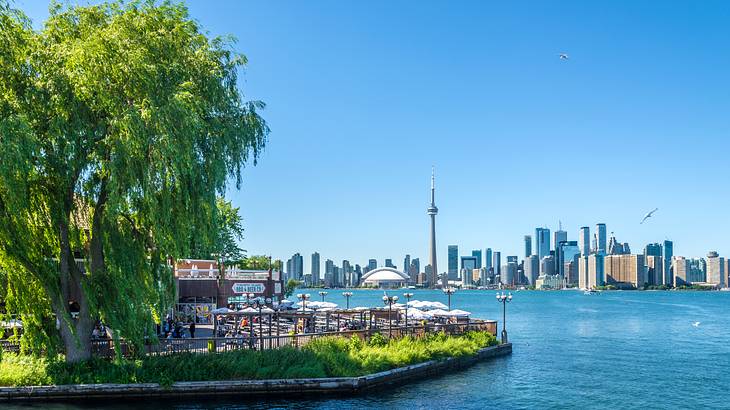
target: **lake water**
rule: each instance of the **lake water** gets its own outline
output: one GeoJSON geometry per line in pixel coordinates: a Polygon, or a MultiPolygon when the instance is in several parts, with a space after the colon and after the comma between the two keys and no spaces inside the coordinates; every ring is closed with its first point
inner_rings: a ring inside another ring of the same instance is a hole
{"type": "MultiPolygon", "coordinates": [[[[356,408],[383,409],[432,409],[449,408],[478,409],[496,407],[503,409],[524,408],[605,408],[730,408],[730,292],[659,292],[617,291],[588,296],[576,291],[519,291],[507,308],[507,327],[514,354],[475,365],[466,370],[419,382],[371,392],[366,395],[348,398],[304,398],[297,400],[238,401],[234,399],[189,401],[176,403],[168,401],[118,402],[107,404],[105,408],[233,409],[254,408],[341,409],[356,408]]],[[[499,319],[501,332],[501,305],[495,299],[495,291],[459,291],[452,298],[452,307],[472,312],[474,317],[499,319]]],[[[382,291],[354,290],[350,306],[372,306],[381,303],[382,291]]],[[[444,293],[428,290],[416,290],[414,299],[446,301],[444,293]]],[[[91,405],[43,405],[36,408],[72,409],[97,407],[99,403],[91,405]]],[[[346,305],[340,291],[330,290],[326,300],[346,305]]],[[[312,299],[318,299],[317,290],[311,290],[312,299]]],[[[389,293],[402,296],[403,291],[389,293]]]]}

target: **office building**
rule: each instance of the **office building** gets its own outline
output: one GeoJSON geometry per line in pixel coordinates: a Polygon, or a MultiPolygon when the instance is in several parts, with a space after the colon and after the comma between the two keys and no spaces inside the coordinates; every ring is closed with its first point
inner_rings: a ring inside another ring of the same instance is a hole
{"type": "Polygon", "coordinates": [[[567,232],[562,230],[562,226],[561,222],[559,225],[559,229],[553,233],[553,245],[555,250],[557,251],[560,243],[563,242],[567,241],[567,232]]]}
{"type": "Polygon", "coordinates": [[[599,223],[596,225],[595,240],[596,244],[595,251],[596,253],[600,253],[604,255],[607,253],[607,238],[606,223],[599,223]]]}
{"type": "Polygon", "coordinates": [[[330,287],[335,285],[335,272],[333,260],[327,259],[325,263],[325,276],[324,278],[325,286],[330,287]]]}
{"type": "Polygon", "coordinates": [[[501,253],[498,251],[494,251],[492,260],[493,276],[499,276],[501,273],[501,253]]]}
{"type": "Polygon", "coordinates": [[[529,235],[525,235],[524,238],[524,257],[526,258],[532,255],[532,237],[529,235]]]}
{"type": "Polygon", "coordinates": [[[689,265],[688,261],[685,257],[679,256],[675,256],[672,258],[673,282],[673,286],[676,287],[690,285],[689,276],[689,265]]]}
{"type": "Polygon", "coordinates": [[[580,256],[578,264],[578,269],[579,287],[582,289],[592,289],[596,287],[605,285],[604,260],[604,255],[600,253],[597,253],[586,256],[580,256]]]}
{"type": "Polygon", "coordinates": [[[491,248],[487,248],[485,251],[485,265],[484,265],[487,270],[489,274],[493,274],[493,253],[491,248]]]}
{"type": "Polygon", "coordinates": [[[573,261],[577,268],[578,259],[581,253],[577,241],[562,241],[558,243],[556,251],[556,267],[557,273],[564,277],[566,279],[566,283],[578,285],[578,279],[577,275],[573,275],[573,277],[569,277],[565,271],[565,266],[573,261]]]}
{"type": "Polygon", "coordinates": [[[540,260],[540,275],[552,276],[556,274],[555,265],[555,259],[553,255],[549,255],[544,257],[540,260]]]}
{"type": "Polygon", "coordinates": [[[535,286],[535,282],[540,274],[540,267],[539,261],[537,255],[530,255],[524,259],[524,273],[528,282],[530,286],[535,286]]]}
{"type": "Polygon", "coordinates": [[[581,256],[586,256],[590,255],[591,251],[590,242],[590,228],[586,226],[580,228],[579,232],[578,241],[579,249],[580,247],[581,256]]]}
{"type": "Polygon", "coordinates": [[[403,267],[402,269],[403,273],[409,274],[411,262],[411,258],[409,254],[406,254],[405,258],[404,259],[403,267]]]}
{"type": "Polygon", "coordinates": [[[477,269],[480,269],[482,266],[482,251],[480,250],[472,250],[472,256],[476,258],[477,265],[477,269]]]}
{"type": "Polygon", "coordinates": [[[674,282],[674,279],[672,275],[672,268],[673,246],[673,242],[669,240],[665,240],[663,243],[664,272],[664,284],[668,286],[673,286],[674,282]]]}
{"type": "Polygon", "coordinates": [[[539,259],[542,260],[546,256],[550,255],[550,230],[547,228],[536,228],[535,233],[535,251],[539,259]]]}
{"type": "Polygon", "coordinates": [[[690,284],[697,283],[703,283],[707,282],[707,266],[705,258],[691,258],[686,261],[688,261],[688,280],[690,284]]]}
{"type": "Polygon", "coordinates": [[[645,257],[650,256],[662,256],[662,245],[658,243],[651,243],[646,245],[644,251],[644,255],[645,257]]]}
{"type": "Polygon", "coordinates": [[[459,271],[458,265],[459,261],[458,250],[458,245],[449,245],[448,248],[447,264],[448,271],[447,269],[448,279],[451,280],[456,280],[458,277],[458,269],[459,271]]]}
{"type": "Polygon", "coordinates": [[[385,259],[385,267],[391,268],[395,268],[395,266],[392,262],[392,259],[388,258],[389,259],[385,259]]]}
{"type": "Polygon", "coordinates": [[[319,285],[321,280],[320,275],[320,255],[318,252],[314,252],[311,256],[311,265],[310,269],[311,277],[311,283],[315,286],[319,285]]]}
{"type": "Polygon", "coordinates": [[[367,269],[369,270],[367,271],[373,270],[377,268],[377,260],[375,259],[369,259],[367,269]]]}
{"type": "Polygon", "coordinates": [[[662,256],[653,255],[649,255],[645,257],[646,263],[646,275],[647,283],[655,286],[659,286],[664,284],[664,274],[663,270],[664,266],[664,261],[662,256]]]}
{"type": "MultiPolygon", "coordinates": [[[[605,281],[607,285],[612,285],[618,288],[640,288],[646,283],[645,274],[645,264],[644,255],[618,254],[611,254],[604,257],[604,267],[605,281]]],[[[609,242],[609,253],[611,246],[609,242]]]]}
{"type": "MultiPolygon", "coordinates": [[[[473,256],[461,256],[461,274],[465,271],[469,274],[471,274],[472,270],[477,268],[477,259],[473,256]]],[[[459,275],[462,276],[458,279],[464,280],[463,275],[459,275]]]]}

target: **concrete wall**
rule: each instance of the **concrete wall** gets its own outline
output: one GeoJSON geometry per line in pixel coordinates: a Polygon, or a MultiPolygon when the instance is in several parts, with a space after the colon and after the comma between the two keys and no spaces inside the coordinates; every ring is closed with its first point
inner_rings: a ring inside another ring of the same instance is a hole
{"type": "Polygon", "coordinates": [[[155,383],[141,384],[106,384],[10,387],[0,388],[0,403],[10,401],[32,401],[94,399],[160,397],[207,396],[235,395],[239,397],[258,395],[274,395],[279,396],[293,394],[352,394],[386,384],[403,383],[411,380],[440,375],[445,371],[460,369],[489,358],[511,354],[513,347],[510,343],[482,349],[473,356],[426,362],[365,376],[348,378],[299,379],[214,381],[198,382],[178,382],[167,388],[155,383]]]}

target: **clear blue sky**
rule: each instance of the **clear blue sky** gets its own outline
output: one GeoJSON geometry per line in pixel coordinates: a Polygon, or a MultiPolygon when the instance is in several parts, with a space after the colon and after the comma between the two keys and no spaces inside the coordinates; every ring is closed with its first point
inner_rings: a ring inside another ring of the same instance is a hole
{"type": "MultiPolygon", "coordinates": [[[[426,263],[428,240],[427,202],[431,164],[436,165],[440,271],[446,268],[446,245],[458,244],[463,255],[472,249],[491,247],[506,254],[522,255],[522,236],[543,225],[555,230],[560,219],[573,241],[580,226],[603,222],[636,252],[648,242],[674,239],[676,255],[703,256],[711,249],[730,257],[730,155],[730,1],[567,1],[563,2],[325,1],[260,1],[190,1],[191,14],[213,34],[233,34],[250,63],[240,84],[247,98],[264,100],[268,105],[264,114],[273,132],[258,166],[247,169],[242,190],[228,193],[245,218],[246,236],[242,246],[252,254],[264,253],[285,259],[297,251],[305,256],[305,272],[309,272],[309,254],[315,250],[339,264],[345,257],[355,263],[392,258],[400,268],[406,252],[426,263]],[[647,224],[638,224],[644,213],[658,206],[659,210],[647,224]],[[571,60],[561,62],[557,54],[566,51],[571,60]]],[[[27,0],[17,2],[37,23],[48,14],[44,2],[27,0]]]]}

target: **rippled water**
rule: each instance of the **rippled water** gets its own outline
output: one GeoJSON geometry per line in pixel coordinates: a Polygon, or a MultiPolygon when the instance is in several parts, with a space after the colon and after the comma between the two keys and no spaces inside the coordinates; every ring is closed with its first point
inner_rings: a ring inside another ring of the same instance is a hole
{"type": "MultiPolygon", "coordinates": [[[[539,292],[522,291],[514,294],[513,302],[507,306],[507,329],[514,349],[512,355],[476,365],[466,370],[419,382],[370,392],[366,395],[354,397],[307,397],[296,400],[237,400],[233,398],[177,402],[164,401],[118,402],[104,404],[109,408],[241,409],[246,408],[320,408],[324,409],[371,408],[420,408],[427,409],[450,408],[478,409],[498,406],[503,409],[520,408],[689,408],[730,408],[730,292],[643,292],[617,291],[588,296],[574,291],[539,292]]],[[[471,311],[475,317],[501,319],[501,305],[494,300],[495,291],[461,291],[452,297],[452,307],[471,311]]],[[[381,300],[382,291],[356,290],[350,306],[373,306],[381,300]]],[[[436,291],[416,290],[414,299],[446,301],[446,296],[436,291]]],[[[97,407],[102,402],[84,405],[37,406],[44,408],[69,409],[97,407]]],[[[326,300],[345,305],[339,291],[331,290],[326,300]]],[[[313,299],[318,296],[316,291],[311,291],[313,299]]]]}

